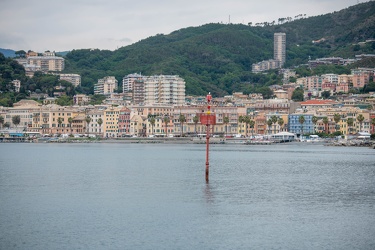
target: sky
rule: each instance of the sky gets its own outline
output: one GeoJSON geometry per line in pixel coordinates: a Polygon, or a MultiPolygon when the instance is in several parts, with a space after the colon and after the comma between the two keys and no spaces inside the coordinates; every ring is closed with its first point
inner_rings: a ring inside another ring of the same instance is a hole
{"type": "Polygon", "coordinates": [[[57,52],[91,48],[112,50],[138,42],[138,41],[157,34],[167,34],[183,28],[200,26],[209,23],[240,23],[244,24],[276,21],[283,17],[294,17],[299,14],[306,14],[307,17],[330,13],[367,1],[363,0],[264,0],[257,1],[243,0],[145,0],[130,1],[125,0],[0,0],[0,48],[6,49],[42,52],[48,50],[57,52]]]}

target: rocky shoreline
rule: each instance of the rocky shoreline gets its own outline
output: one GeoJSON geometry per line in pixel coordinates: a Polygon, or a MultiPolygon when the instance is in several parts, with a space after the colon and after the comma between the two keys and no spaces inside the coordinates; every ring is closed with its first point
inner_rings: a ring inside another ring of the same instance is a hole
{"type": "Polygon", "coordinates": [[[341,140],[343,141],[338,141],[332,142],[325,144],[328,146],[341,146],[348,147],[346,146],[364,147],[370,147],[375,149],[375,143],[374,141],[358,140],[341,140]]]}

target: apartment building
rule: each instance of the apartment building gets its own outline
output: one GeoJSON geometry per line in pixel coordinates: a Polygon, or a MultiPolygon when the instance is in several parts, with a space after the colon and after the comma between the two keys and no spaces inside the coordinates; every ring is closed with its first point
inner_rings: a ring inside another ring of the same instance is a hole
{"type": "Polygon", "coordinates": [[[83,128],[82,121],[73,121],[79,113],[77,110],[70,107],[64,107],[54,104],[44,105],[39,109],[34,111],[33,115],[32,124],[32,128],[28,131],[37,132],[44,134],[68,134],[83,133],[83,128]]]}
{"type": "Polygon", "coordinates": [[[105,110],[104,109],[103,120],[103,135],[108,138],[117,138],[119,135],[119,122],[118,124],[121,107],[111,107],[105,110]]]}
{"type": "Polygon", "coordinates": [[[292,133],[294,133],[298,135],[306,134],[310,134],[314,133],[314,125],[312,121],[313,114],[305,113],[293,113],[295,114],[290,114],[288,118],[288,131],[292,133]],[[302,115],[304,118],[304,122],[300,124],[300,120],[299,120],[302,115]]]}
{"type": "Polygon", "coordinates": [[[100,109],[93,109],[88,112],[87,111],[87,116],[90,117],[90,122],[88,125],[88,132],[93,135],[99,136],[99,137],[103,135],[104,117],[104,110],[100,109]]]}
{"type": "Polygon", "coordinates": [[[69,82],[72,83],[74,87],[77,87],[81,85],[81,76],[78,74],[58,74],[60,78],[60,80],[64,80],[69,82]]]}
{"type": "Polygon", "coordinates": [[[126,135],[130,135],[130,120],[131,110],[125,107],[120,110],[118,124],[119,134],[118,136],[120,137],[126,135]]]}
{"type": "Polygon", "coordinates": [[[25,131],[31,128],[32,128],[32,123],[33,115],[34,111],[39,110],[41,106],[38,102],[31,100],[22,100],[14,104],[13,107],[5,108],[4,124],[7,123],[9,124],[11,129],[15,129],[20,130],[20,131],[25,130],[25,131]],[[16,117],[14,116],[18,116],[20,117],[20,121],[17,125],[13,123],[13,117],[16,117]]]}
{"type": "Polygon", "coordinates": [[[64,62],[64,58],[55,56],[54,55],[52,56],[31,56],[27,57],[27,65],[35,66],[40,67],[40,68],[43,72],[54,71],[60,71],[64,70],[65,65],[64,62]]]}
{"type": "Polygon", "coordinates": [[[284,33],[274,33],[274,60],[276,60],[280,61],[281,65],[282,66],[283,66],[286,60],[286,34],[284,33]]]}
{"type": "Polygon", "coordinates": [[[134,86],[134,82],[137,80],[142,80],[142,76],[141,74],[133,73],[135,74],[130,74],[124,77],[123,78],[122,82],[123,90],[124,93],[129,92],[133,92],[134,86]]]}
{"type": "Polygon", "coordinates": [[[252,71],[253,73],[257,73],[265,71],[272,69],[282,68],[281,67],[281,61],[274,59],[269,59],[271,60],[266,60],[256,63],[252,64],[252,71]]]}
{"type": "Polygon", "coordinates": [[[111,95],[109,94],[114,93],[118,86],[118,82],[115,78],[114,76],[107,76],[103,78],[98,80],[98,81],[94,86],[94,94],[107,95],[111,95]]]}
{"type": "Polygon", "coordinates": [[[145,98],[145,104],[155,104],[160,103],[158,104],[179,105],[183,105],[185,101],[185,81],[180,77],[176,75],[158,75],[156,76],[148,76],[143,78],[144,82],[145,98]]]}
{"type": "Polygon", "coordinates": [[[88,96],[84,94],[78,94],[73,96],[73,101],[74,105],[85,105],[89,104],[89,103],[91,100],[92,99],[88,96]]]}

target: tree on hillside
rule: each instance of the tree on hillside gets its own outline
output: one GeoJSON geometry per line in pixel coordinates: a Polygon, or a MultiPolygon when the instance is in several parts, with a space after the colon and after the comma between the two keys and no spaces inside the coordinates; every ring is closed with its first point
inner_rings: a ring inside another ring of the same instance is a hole
{"type": "Polygon", "coordinates": [[[26,52],[23,50],[18,50],[20,51],[15,51],[15,55],[18,57],[21,57],[22,58],[26,56],[26,52]]]}
{"type": "Polygon", "coordinates": [[[323,91],[321,94],[322,98],[324,99],[328,99],[329,98],[331,94],[330,91],[323,91]]]}
{"type": "Polygon", "coordinates": [[[293,91],[292,96],[292,100],[298,102],[303,101],[304,99],[304,93],[303,89],[299,88],[297,88],[293,91]]]}

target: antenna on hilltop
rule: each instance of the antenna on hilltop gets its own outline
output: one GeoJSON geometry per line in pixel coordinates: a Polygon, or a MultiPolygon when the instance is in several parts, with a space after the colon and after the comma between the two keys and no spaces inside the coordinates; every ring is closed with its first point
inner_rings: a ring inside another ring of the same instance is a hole
{"type": "Polygon", "coordinates": [[[230,24],[231,23],[230,18],[230,14],[229,16],[229,20],[228,24],[230,24]]]}

